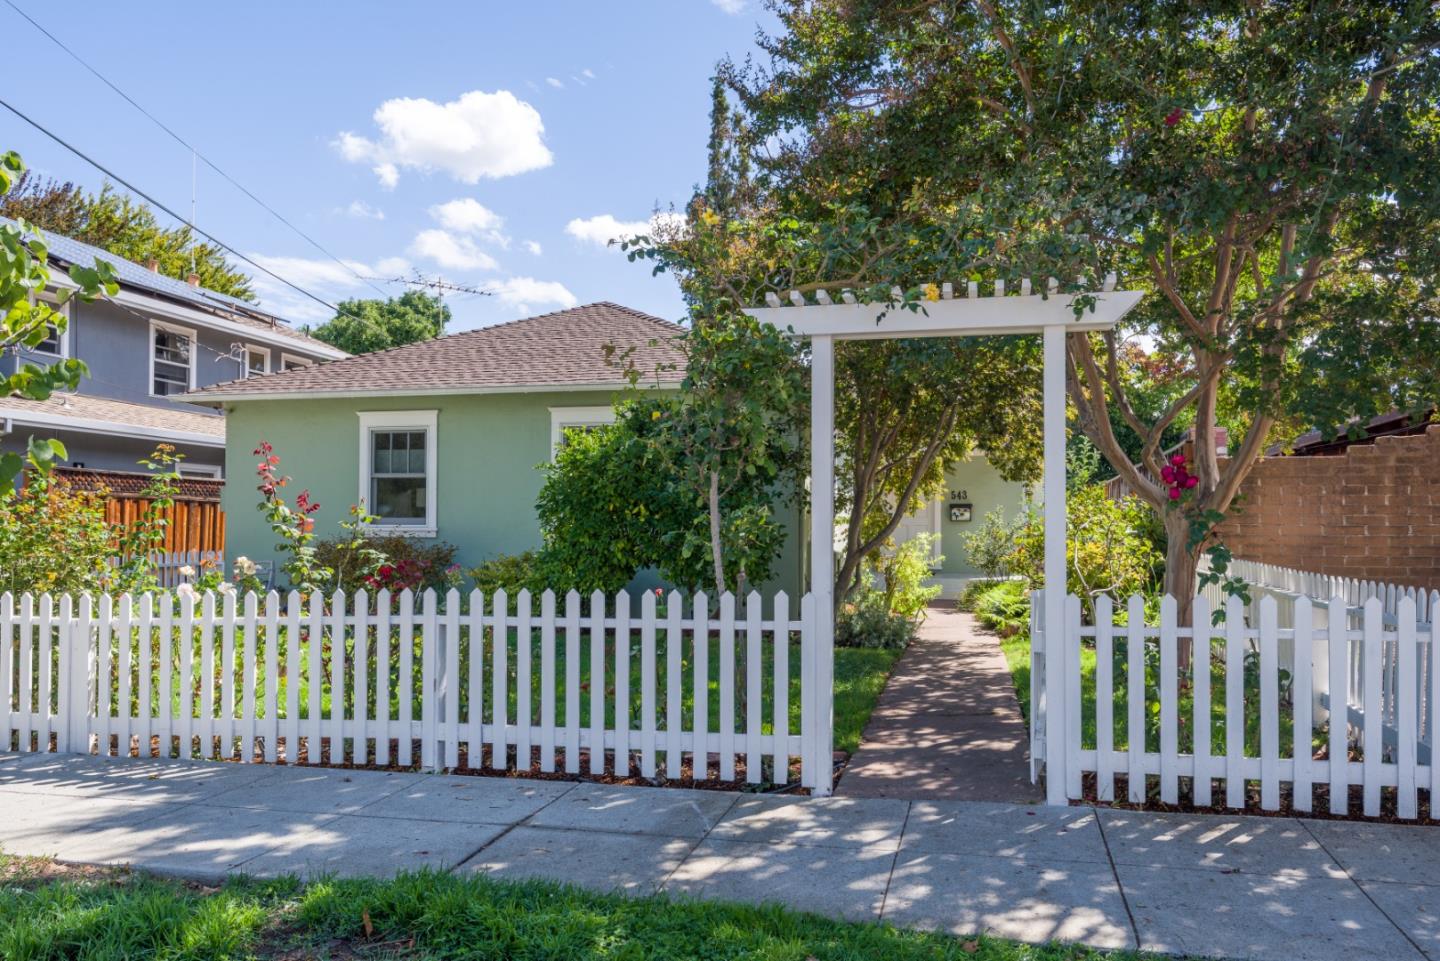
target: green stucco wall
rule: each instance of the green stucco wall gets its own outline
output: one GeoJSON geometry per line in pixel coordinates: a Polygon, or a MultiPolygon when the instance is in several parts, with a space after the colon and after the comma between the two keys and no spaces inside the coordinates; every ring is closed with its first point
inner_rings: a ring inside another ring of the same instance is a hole
{"type": "Polygon", "coordinates": [[[981,574],[968,562],[962,541],[964,535],[975,530],[982,524],[984,515],[998,507],[1004,508],[1006,518],[1015,518],[1025,505],[1025,484],[1018,482],[1005,481],[982,454],[976,453],[967,460],[957,463],[949,473],[941,514],[941,548],[944,559],[939,573],[946,578],[970,578],[981,574]],[[954,522],[950,520],[950,504],[963,502],[972,504],[972,519],[968,522],[954,522]]]}
{"type": "MultiPolygon", "coordinates": [[[[262,439],[268,441],[281,458],[280,473],[292,476],[291,495],[307,488],[322,507],[315,516],[318,535],[332,537],[359,496],[360,411],[437,410],[437,474],[436,501],[438,538],[458,546],[458,560],[466,568],[498,555],[516,553],[540,546],[540,531],[533,506],[544,476],[537,467],[549,459],[551,438],[550,408],[608,405],[614,400],[611,392],[566,392],[540,394],[501,394],[288,401],[248,401],[234,404],[227,413],[226,483],[223,499],[227,520],[227,558],[246,556],[254,560],[273,560],[275,538],[256,509],[255,468],[258,459],[251,453],[262,439]]],[[[769,589],[797,592],[800,581],[799,537],[792,536],[769,589]]],[[[788,510],[783,518],[792,531],[798,531],[799,519],[788,510]]],[[[637,579],[636,587],[657,583],[653,575],[637,579]]]]}

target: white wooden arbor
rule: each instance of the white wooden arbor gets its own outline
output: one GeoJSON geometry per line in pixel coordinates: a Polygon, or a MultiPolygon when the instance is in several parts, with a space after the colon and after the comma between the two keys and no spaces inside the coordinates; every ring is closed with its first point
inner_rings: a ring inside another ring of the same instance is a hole
{"type": "MultiPolygon", "coordinates": [[[[801,664],[815,687],[816,721],[808,730],[819,742],[813,755],[826,760],[812,787],[818,795],[830,794],[834,784],[828,760],[833,752],[834,530],[834,344],[835,340],[1039,334],[1043,336],[1044,524],[1044,571],[1047,585],[1066,584],[1066,332],[1112,329],[1141,299],[1143,292],[1115,290],[1113,274],[1094,295],[1094,308],[1077,318],[1071,302],[1078,294],[1039,294],[1024,280],[1018,296],[1006,296],[1004,281],[996,282],[993,296],[981,296],[977,283],[967,283],[960,298],[950,282],[938,286],[939,299],[924,301],[920,313],[899,307],[900,291],[891,291],[895,305],[860,303],[848,289],[836,301],[824,288],[807,296],[792,290],[785,301],[775,294],[767,294],[768,307],[747,309],[748,315],[812,340],[811,481],[811,591],[814,600],[816,641],[814,662],[801,664]]],[[[1044,595],[1045,661],[1043,687],[1048,717],[1065,717],[1063,672],[1065,590],[1047,590],[1044,595]]],[[[1050,751],[1046,759],[1047,802],[1067,804],[1064,751],[1050,751]]]]}

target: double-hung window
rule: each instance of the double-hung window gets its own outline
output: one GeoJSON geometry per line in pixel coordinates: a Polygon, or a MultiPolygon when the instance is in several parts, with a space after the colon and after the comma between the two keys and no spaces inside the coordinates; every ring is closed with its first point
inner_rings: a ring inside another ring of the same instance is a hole
{"type": "Polygon", "coordinates": [[[151,324],[151,366],[152,394],[156,396],[169,396],[183,393],[191,389],[194,383],[195,335],[193,331],[156,322],[151,324]]]}
{"type": "Polygon", "coordinates": [[[589,406],[585,407],[549,407],[551,418],[551,460],[564,444],[567,434],[573,431],[588,431],[615,422],[615,412],[613,406],[589,406]]]}
{"type": "Polygon", "coordinates": [[[376,518],[370,528],[417,536],[435,536],[436,516],[437,414],[433,411],[381,411],[360,413],[360,496],[368,513],[376,518]]]}
{"type": "Polygon", "coordinates": [[[66,321],[66,328],[63,332],[58,324],[46,323],[46,337],[33,348],[28,348],[29,352],[58,358],[65,358],[69,356],[69,335],[70,301],[57,305],[49,293],[39,297],[53,312],[62,316],[66,321]]]}
{"type": "Polygon", "coordinates": [[[245,364],[244,378],[261,376],[270,373],[270,353],[268,348],[249,346],[244,350],[245,364]]]}

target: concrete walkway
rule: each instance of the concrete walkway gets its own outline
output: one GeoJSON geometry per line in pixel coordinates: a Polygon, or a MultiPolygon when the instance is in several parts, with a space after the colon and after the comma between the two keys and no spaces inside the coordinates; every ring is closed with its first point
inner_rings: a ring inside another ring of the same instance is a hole
{"type": "Polygon", "coordinates": [[[0,755],[0,847],[11,854],[54,855],[65,861],[118,864],[208,881],[230,874],[383,875],[424,866],[504,877],[544,877],[600,889],[746,901],[774,901],[836,917],[1034,941],[1058,940],[1265,961],[1387,959],[1440,961],[1440,829],[1270,818],[1204,817],[960,802],[784,797],[510,779],[51,755],[0,755]]]}
{"type": "Polygon", "coordinates": [[[1040,790],[1030,783],[1027,730],[1014,693],[1010,672],[994,636],[979,633],[972,615],[944,607],[929,610],[918,639],[900,659],[863,734],[862,742],[839,781],[837,795],[870,798],[898,797],[910,799],[1029,802],[1042,801],[1040,790]]]}

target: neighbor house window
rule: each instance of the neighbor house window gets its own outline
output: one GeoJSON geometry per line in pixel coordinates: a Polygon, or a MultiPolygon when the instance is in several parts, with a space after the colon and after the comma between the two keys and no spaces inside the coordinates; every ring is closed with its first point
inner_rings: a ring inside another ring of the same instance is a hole
{"type": "Polygon", "coordinates": [[[194,384],[194,331],[152,322],[151,331],[152,346],[151,363],[152,395],[167,396],[187,392],[194,384]]]}
{"type": "Polygon", "coordinates": [[[268,349],[260,347],[246,347],[245,352],[245,378],[261,376],[270,373],[270,354],[268,349]]]}
{"type": "Polygon", "coordinates": [[[41,297],[55,313],[63,316],[67,322],[65,331],[61,331],[57,324],[47,324],[47,336],[29,352],[60,358],[69,357],[69,333],[70,301],[58,306],[50,295],[46,294],[41,297]]]}
{"type": "Polygon", "coordinates": [[[437,412],[425,411],[360,412],[360,451],[361,455],[360,494],[367,512],[377,519],[370,527],[421,536],[434,536],[436,523],[437,412]]]}
{"type": "Polygon", "coordinates": [[[280,370],[287,371],[299,368],[311,366],[313,361],[307,359],[289,354],[282,354],[280,370]]]}
{"type": "Polygon", "coordinates": [[[592,406],[588,407],[550,407],[551,421],[551,458],[564,445],[567,434],[575,430],[585,431],[616,422],[614,408],[610,406],[592,406]]]}

